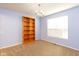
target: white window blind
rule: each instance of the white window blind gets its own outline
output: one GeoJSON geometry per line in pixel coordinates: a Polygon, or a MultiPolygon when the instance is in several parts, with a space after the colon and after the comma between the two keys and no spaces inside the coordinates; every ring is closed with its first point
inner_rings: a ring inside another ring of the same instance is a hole
{"type": "Polygon", "coordinates": [[[47,30],[48,36],[61,38],[68,39],[68,16],[61,16],[63,17],[58,17],[50,19],[47,20],[47,30]]]}

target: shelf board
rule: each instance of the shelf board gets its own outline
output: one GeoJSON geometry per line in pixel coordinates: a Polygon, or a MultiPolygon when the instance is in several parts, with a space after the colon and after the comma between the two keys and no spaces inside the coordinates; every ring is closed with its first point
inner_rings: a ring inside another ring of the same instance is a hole
{"type": "Polygon", "coordinates": [[[23,26],[26,27],[34,27],[36,26],[32,26],[28,25],[30,26],[23,26]]]}

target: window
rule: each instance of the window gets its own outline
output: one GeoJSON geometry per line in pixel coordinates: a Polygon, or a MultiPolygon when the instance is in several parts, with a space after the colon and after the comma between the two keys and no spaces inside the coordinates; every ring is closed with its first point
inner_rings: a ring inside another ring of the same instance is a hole
{"type": "Polygon", "coordinates": [[[58,17],[50,19],[47,20],[47,30],[48,36],[53,37],[61,38],[68,39],[68,16],[61,16],[63,17],[58,17]]]}

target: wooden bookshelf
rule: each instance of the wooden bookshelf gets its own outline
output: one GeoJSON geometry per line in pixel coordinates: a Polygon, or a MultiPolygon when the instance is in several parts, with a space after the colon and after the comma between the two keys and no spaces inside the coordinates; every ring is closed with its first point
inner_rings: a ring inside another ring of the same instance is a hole
{"type": "Polygon", "coordinates": [[[23,34],[23,45],[27,45],[25,44],[30,43],[34,41],[35,39],[35,19],[33,18],[23,16],[22,19],[23,32],[22,30],[23,34]]]}

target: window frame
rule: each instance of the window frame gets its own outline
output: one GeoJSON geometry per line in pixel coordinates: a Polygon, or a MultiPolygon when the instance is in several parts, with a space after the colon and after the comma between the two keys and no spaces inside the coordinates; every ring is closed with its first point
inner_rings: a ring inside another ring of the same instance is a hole
{"type": "MultiPolygon", "coordinates": [[[[46,29],[47,33],[47,37],[58,39],[63,39],[68,40],[69,36],[68,38],[68,33],[67,35],[67,39],[62,37],[58,37],[50,36],[48,34],[48,20],[54,19],[57,18],[66,16],[65,14],[64,16],[60,16],[52,17],[47,19],[47,31],[46,29]]],[[[68,16],[66,17],[68,18],[68,16]]],[[[68,26],[67,29],[68,30],[68,26]]],[[[67,19],[67,20],[68,20],[69,19],[67,19]]],[[[70,31],[68,31],[68,32],[69,32],[70,31]]]]}

